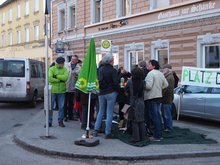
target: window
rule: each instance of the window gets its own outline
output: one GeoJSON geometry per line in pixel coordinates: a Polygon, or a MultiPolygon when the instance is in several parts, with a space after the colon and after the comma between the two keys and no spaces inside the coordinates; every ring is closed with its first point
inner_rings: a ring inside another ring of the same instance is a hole
{"type": "Polygon", "coordinates": [[[170,0],[150,0],[150,9],[154,9],[158,8],[167,7],[170,5],[170,0]]]}
{"type": "Polygon", "coordinates": [[[19,30],[16,31],[16,37],[17,35],[16,39],[17,37],[17,44],[20,44],[21,42],[21,31],[19,30]]]}
{"type": "Polygon", "coordinates": [[[59,18],[58,23],[59,21],[58,25],[58,29],[59,31],[63,31],[65,28],[65,17],[66,19],[65,14],[65,10],[63,9],[59,11],[58,20],[59,18]]]}
{"type": "Polygon", "coordinates": [[[37,66],[35,64],[31,64],[31,78],[38,78],[37,66]]]}
{"type": "Polygon", "coordinates": [[[11,22],[12,20],[12,9],[9,9],[8,14],[8,21],[11,22]]]}
{"type": "Polygon", "coordinates": [[[8,45],[11,46],[12,44],[12,32],[9,32],[8,35],[8,45]]]}
{"type": "Polygon", "coordinates": [[[29,27],[25,27],[25,42],[29,42],[29,27]]]}
{"type": "Polygon", "coordinates": [[[34,39],[35,41],[39,40],[39,26],[37,25],[35,26],[34,27],[34,39]]]}
{"type": "Polygon", "coordinates": [[[143,61],[144,57],[144,52],[142,51],[129,51],[129,71],[131,71],[137,66],[140,61],[143,61]]]}
{"type": "Polygon", "coordinates": [[[40,11],[39,10],[39,0],[34,0],[34,12],[40,11]]]}
{"type": "Polygon", "coordinates": [[[167,64],[168,64],[168,50],[166,49],[157,49],[157,52],[156,59],[159,63],[161,67],[162,67],[167,64]]]}
{"type": "Polygon", "coordinates": [[[19,3],[17,6],[17,18],[20,18],[21,16],[21,5],[19,3]]]}
{"type": "Polygon", "coordinates": [[[130,15],[131,7],[130,9],[131,0],[122,0],[122,11],[121,9],[122,13],[122,16],[126,16],[130,15]]]}
{"type": "Polygon", "coordinates": [[[71,6],[69,9],[69,28],[74,28],[76,25],[76,11],[75,6],[71,6]]]}
{"type": "Polygon", "coordinates": [[[29,15],[29,1],[27,0],[25,0],[25,16],[29,15]]]}
{"type": "Polygon", "coordinates": [[[102,21],[102,1],[100,0],[91,0],[91,23],[97,23],[102,21]]]}
{"type": "Polygon", "coordinates": [[[1,65],[3,65],[4,72],[1,72],[0,70],[0,77],[24,77],[25,75],[25,62],[23,61],[19,61],[11,60],[9,61],[2,61],[3,64],[0,64],[1,65]]]}
{"type": "Polygon", "coordinates": [[[186,93],[190,93],[194,94],[199,93],[207,93],[209,88],[207,87],[196,86],[192,86],[188,85],[190,86],[185,86],[184,89],[185,94],[186,93]]]}
{"type": "Polygon", "coordinates": [[[212,89],[211,93],[216,94],[220,94],[220,88],[212,88],[212,89]]]}
{"type": "Polygon", "coordinates": [[[3,11],[2,16],[2,24],[5,24],[5,13],[3,11]]]}
{"type": "MultiPolygon", "coordinates": [[[[0,61],[0,77],[2,77],[4,73],[4,61],[0,61]]],[[[2,82],[0,82],[0,89],[2,86],[2,82]]]]}
{"type": "Polygon", "coordinates": [[[5,34],[3,32],[1,36],[1,41],[2,45],[0,46],[4,47],[5,45],[5,34]]]}
{"type": "Polygon", "coordinates": [[[161,67],[167,64],[169,64],[169,42],[168,40],[164,40],[158,39],[157,41],[153,41],[151,44],[151,59],[154,59],[158,61],[161,67]]]}
{"type": "Polygon", "coordinates": [[[132,0],[116,0],[116,14],[117,18],[119,17],[131,15],[132,9],[132,0]]]}
{"type": "Polygon", "coordinates": [[[204,61],[203,59],[204,63],[203,66],[206,68],[220,68],[220,57],[219,59],[220,53],[219,55],[220,51],[220,45],[212,45],[208,46],[204,46],[204,61]]]}

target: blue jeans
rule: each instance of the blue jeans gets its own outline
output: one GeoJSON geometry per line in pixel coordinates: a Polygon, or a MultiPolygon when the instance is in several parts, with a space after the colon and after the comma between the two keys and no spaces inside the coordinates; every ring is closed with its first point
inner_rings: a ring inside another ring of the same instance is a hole
{"type": "MultiPolygon", "coordinates": [[[[54,107],[56,100],[57,97],[58,101],[58,107],[57,105],[58,109],[58,122],[59,122],[63,121],[64,115],[64,106],[65,94],[56,94],[52,93],[52,107],[54,107]]],[[[51,114],[49,117],[49,123],[52,123],[53,117],[51,114]]]]}
{"type": "Polygon", "coordinates": [[[148,102],[149,104],[151,116],[153,122],[154,128],[154,138],[159,139],[162,137],[162,124],[160,110],[161,112],[161,102],[158,100],[151,100],[148,102]]]}
{"type": "Polygon", "coordinates": [[[172,109],[172,105],[170,104],[164,104],[162,105],[163,117],[164,125],[164,129],[167,129],[172,130],[173,129],[172,116],[172,111],[171,113],[172,109]]]}
{"type": "Polygon", "coordinates": [[[117,92],[113,92],[108,94],[102,95],[101,95],[98,97],[99,101],[99,110],[95,124],[95,130],[99,131],[98,130],[100,129],[103,117],[106,112],[106,123],[105,133],[106,135],[111,134],[112,120],[114,108],[116,100],[117,94],[117,92]]]}

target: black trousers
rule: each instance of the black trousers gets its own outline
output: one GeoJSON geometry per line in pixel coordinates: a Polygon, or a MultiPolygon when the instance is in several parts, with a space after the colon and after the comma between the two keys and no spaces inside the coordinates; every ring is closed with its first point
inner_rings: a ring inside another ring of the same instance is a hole
{"type": "Polygon", "coordinates": [[[65,95],[64,111],[64,116],[66,119],[68,115],[68,118],[73,118],[73,107],[74,97],[75,93],[73,92],[66,92],[65,95]]]}
{"type": "Polygon", "coordinates": [[[120,120],[124,120],[124,113],[120,110],[122,110],[125,104],[125,103],[120,102],[118,103],[119,105],[119,118],[120,120]]]}

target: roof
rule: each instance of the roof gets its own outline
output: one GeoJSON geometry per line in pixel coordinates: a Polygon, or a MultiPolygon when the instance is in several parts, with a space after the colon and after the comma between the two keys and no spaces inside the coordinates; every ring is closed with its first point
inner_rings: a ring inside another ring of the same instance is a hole
{"type": "Polygon", "coordinates": [[[0,8],[2,8],[15,1],[13,0],[6,0],[5,2],[0,5],[0,8]]]}

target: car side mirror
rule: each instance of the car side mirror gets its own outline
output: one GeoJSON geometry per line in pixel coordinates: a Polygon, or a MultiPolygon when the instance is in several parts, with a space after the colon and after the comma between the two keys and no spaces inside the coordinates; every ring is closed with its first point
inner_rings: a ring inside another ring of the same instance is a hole
{"type": "Polygon", "coordinates": [[[180,87],[179,94],[184,94],[185,92],[185,91],[184,87],[180,87]]]}

